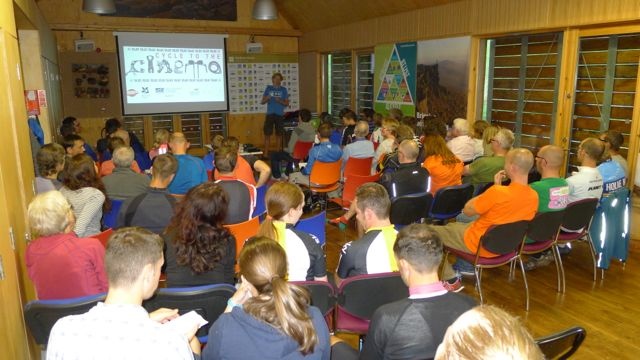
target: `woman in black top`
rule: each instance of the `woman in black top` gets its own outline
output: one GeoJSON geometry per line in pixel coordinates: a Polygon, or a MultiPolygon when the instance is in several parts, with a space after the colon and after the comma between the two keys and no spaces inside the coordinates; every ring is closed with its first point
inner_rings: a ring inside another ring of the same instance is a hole
{"type": "Polygon", "coordinates": [[[229,200],[224,190],[218,185],[209,182],[198,185],[189,190],[184,199],[179,202],[175,213],[163,236],[166,248],[165,252],[167,287],[177,287],[194,286],[219,283],[234,284],[235,239],[227,229],[222,225],[226,215],[229,200]]]}

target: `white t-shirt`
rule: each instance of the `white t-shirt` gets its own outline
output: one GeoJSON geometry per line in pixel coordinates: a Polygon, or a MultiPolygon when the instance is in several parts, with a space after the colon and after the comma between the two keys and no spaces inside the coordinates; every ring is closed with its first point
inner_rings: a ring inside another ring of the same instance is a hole
{"type": "Polygon", "coordinates": [[[566,178],[570,188],[569,197],[569,203],[586,198],[599,198],[602,196],[603,188],[603,180],[601,175],[597,168],[578,166],[578,172],[573,172],[571,177],[566,178]]]}
{"type": "Polygon", "coordinates": [[[474,140],[467,135],[462,135],[451,139],[447,143],[447,147],[459,158],[464,162],[472,161],[475,157],[476,149],[476,144],[474,140]]]}

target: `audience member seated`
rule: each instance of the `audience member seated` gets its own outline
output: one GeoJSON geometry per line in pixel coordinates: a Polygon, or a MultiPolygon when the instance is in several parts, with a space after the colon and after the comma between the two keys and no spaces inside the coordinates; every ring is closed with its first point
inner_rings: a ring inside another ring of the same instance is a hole
{"type": "MultiPolygon", "coordinates": [[[[504,169],[496,173],[494,179],[495,184],[482,194],[471,199],[466,203],[463,212],[466,216],[479,216],[474,222],[452,222],[442,226],[430,226],[446,246],[464,251],[476,255],[481,237],[490,226],[503,224],[523,220],[530,220],[535,216],[538,206],[538,197],[536,192],[527,185],[528,172],[533,165],[533,155],[528,149],[518,148],[509,151],[505,158],[504,169]],[[507,177],[512,180],[508,186],[501,185],[502,181],[507,177]]],[[[447,261],[443,261],[445,284],[450,290],[459,291],[461,287],[459,275],[454,272],[451,266],[447,261]]],[[[496,255],[481,248],[479,252],[481,256],[491,257],[496,255]]]]}
{"type": "Polygon", "coordinates": [[[124,228],[115,232],[108,243],[105,256],[105,262],[109,283],[109,290],[105,301],[99,303],[85,314],[68,316],[57,321],[52,330],[47,347],[47,359],[85,359],[97,357],[107,359],[194,359],[194,353],[200,354],[200,344],[195,336],[197,325],[193,324],[182,327],[186,332],[179,331],[167,324],[179,317],[177,309],[161,308],[149,314],[140,304],[153,295],[157,287],[163,262],[162,249],[162,240],[158,235],[139,228],[124,228]]]}
{"type": "Polygon", "coordinates": [[[344,126],[341,139],[341,146],[343,147],[351,143],[354,139],[354,133],[357,120],[357,115],[351,110],[346,108],[341,111],[340,116],[344,126]]]}
{"type": "Polygon", "coordinates": [[[605,151],[610,155],[611,159],[619,164],[623,168],[626,178],[629,178],[629,172],[628,165],[626,160],[620,153],[620,147],[624,144],[624,139],[623,135],[619,132],[614,130],[610,130],[603,133],[599,136],[600,140],[604,142],[605,146],[605,151]]]}
{"type": "Polygon", "coordinates": [[[384,186],[392,199],[401,196],[411,194],[421,193],[429,191],[429,173],[421,166],[416,162],[419,152],[419,147],[413,139],[402,141],[398,147],[397,154],[399,165],[398,169],[394,172],[383,173],[380,179],[380,183],[384,186]]]}
{"type": "MultiPolygon", "coordinates": [[[[70,116],[63,119],[60,129],[60,133],[63,138],[69,135],[74,134],[79,135],[82,131],[80,123],[75,117],[70,116]]],[[[85,153],[91,157],[93,161],[97,161],[98,159],[97,155],[91,146],[85,142],[83,148],[84,146],[85,153]]]]}
{"type": "Polygon", "coordinates": [[[465,175],[464,182],[475,185],[492,182],[495,175],[504,168],[505,156],[512,146],[514,141],[514,135],[509,129],[500,129],[491,140],[491,147],[493,154],[492,156],[484,156],[474,160],[471,164],[464,166],[463,175],[465,175]]]}
{"type": "Polygon", "coordinates": [[[476,156],[476,145],[474,139],[468,136],[469,128],[468,120],[461,118],[456,118],[453,122],[453,127],[451,132],[452,138],[447,143],[447,147],[462,161],[466,163],[471,162],[476,156]]]}
{"type": "MultiPolygon", "coordinates": [[[[367,360],[384,359],[430,359],[434,357],[438,346],[441,342],[448,327],[463,313],[476,305],[475,301],[468,296],[446,291],[438,277],[438,270],[444,253],[441,240],[423,224],[413,224],[404,228],[399,232],[393,249],[402,279],[409,288],[409,298],[384,305],[377,309],[373,315],[360,357],[367,360]]],[[[347,352],[356,353],[352,348],[343,346],[347,352]]],[[[333,354],[335,355],[339,345],[333,345],[333,354]]]]}
{"type": "Polygon", "coordinates": [[[397,271],[398,267],[391,250],[396,239],[396,231],[389,219],[391,203],[388,193],[382,185],[375,183],[366,183],[358,188],[356,192],[356,218],[366,232],[362,238],[349,242],[343,246],[336,274],[336,284],[339,285],[342,280],[352,276],[397,271]]]}
{"type": "Polygon", "coordinates": [[[118,228],[123,227],[136,226],[141,227],[158,234],[162,233],[169,223],[172,216],[173,216],[176,203],[176,198],[168,194],[167,188],[173,179],[177,170],[178,164],[176,159],[170,154],[165,154],[154,157],[152,169],[152,177],[150,183],[146,192],[137,196],[130,198],[123,203],[118,214],[117,223],[118,228]]]}
{"type": "Polygon", "coordinates": [[[378,145],[384,140],[382,134],[382,124],[383,118],[382,114],[376,112],[373,115],[374,130],[372,131],[371,140],[374,144],[378,144],[378,145]]]}
{"type": "Polygon", "coordinates": [[[58,190],[62,187],[62,183],[58,179],[58,174],[64,169],[65,163],[65,149],[60,145],[55,143],[51,143],[43,146],[39,149],[36,155],[37,170],[39,175],[35,178],[36,192],[38,194],[49,191],[58,190]]]}
{"type": "Polygon", "coordinates": [[[375,154],[373,143],[367,139],[369,132],[369,124],[364,121],[358,121],[354,130],[354,140],[343,148],[342,163],[343,170],[349,158],[373,158],[375,154]]]}
{"type": "Polygon", "coordinates": [[[258,236],[263,236],[274,240],[284,248],[287,255],[287,266],[289,270],[286,278],[290,281],[303,281],[310,280],[327,281],[326,260],[324,252],[315,236],[299,230],[294,229],[294,225],[297,223],[303,212],[303,207],[305,202],[304,195],[300,188],[296,184],[285,182],[276,182],[266,192],[265,201],[267,212],[267,217],[260,226],[258,236]]]}
{"type": "Polygon", "coordinates": [[[335,162],[342,158],[342,151],[339,146],[331,143],[329,138],[331,137],[332,128],[330,124],[325,122],[320,125],[318,129],[318,136],[320,140],[320,143],[313,146],[309,153],[308,161],[305,167],[302,168],[300,172],[292,173],[290,176],[290,181],[299,184],[309,185],[309,176],[316,161],[327,162],[335,162]]]}
{"type": "MultiPolygon", "coordinates": [[[[113,158],[103,161],[100,165],[100,176],[105,177],[113,173],[116,166],[114,163],[113,158]]],[[[117,136],[113,136],[108,139],[108,149],[110,154],[113,154],[117,148],[122,147],[127,147],[124,140],[117,136]]],[[[132,171],[139,174],[141,171],[135,159],[132,159],[131,163],[129,167],[132,171]]]]}
{"type": "Polygon", "coordinates": [[[114,118],[110,118],[105,121],[105,125],[101,132],[101,139],[98,140],[96,148],[100,156],[102,162],[111,159],[112,153],[108,149],[108,139],[113,136],[117,136],[123,139],[126,145],[132,147],[134,151],[136,160],[142,171],[150,168],[151,164],[148,154],[143,145],[134,133],[123,129],[120,120],[114,118]]]}
{"type": "Polygon", "coordinates": [[[214,159],[215,161],[215,150],[222,146],[225,139],[222,135],[218,134],[213,137],[210,146],[211,150],[208,154],[203,157],[203,161],[206,171],[213,171],[215,168],[214,159]]]}
{"type": "Polygon", "coordinates": [[[78,237],[85,237],[91,235],[101,233],[101,220],[103,212],[107,212],[110,208],[110,200],[106,198],[105,188],[103,183],[96,173],[95,164],[91,158],[84,154],[80,154],[74,156],[67,160],[68,164],[63,182],[64,186],[59,191],[65,196],[72,207],[76,220],[74,231],[78,237]]]}
{"type": "MultiPolygon", "coordinates": [[[[603,195],[616,190],[617,190],[626,186],[627,178],[627,171],[621,162],[613,159],[612,152],[612,145],[611,147],[608,133],[600,134],[600,140],[604,143],[605,149],[602,159],[597,168],[603,179],[603,195]]],[[[616,155],[625,162],[624,164],[626,167],[626,160],[619,155],[616,155]]]]}
{"type": "Polygon", "coordinates": [[[379,160],[379,172],[386,173],[396,171],[400,165],[398,158],[397,146],[405,140],[413,140],[418,147],[418,154],[415,161],[417,165],[421,165],[424,160],[424,152],[423,145],[415,135],[415,133],[413,129],[407,125],[403,124],[398,127],[394,144],[394,148],[392,152],[385,155],[379,160]]]}
{"type": "Polygon", "coordinates": [[[474,159],[484,155],[484,148],[483,135],[485,130],[490,126],[488,122],[481,120],[477,120],[473,123],[472,130],[472,138],[474,141],[475,146],[474,149],[474,159]]]}
{"type": "MultiPolygon", "coordinates": [[[[236,166],[233,172],[232,177],[254,186],[259,187],[267,183],[271,175],[271,169],[268,164],[253,155],[240,155],[241,150],[238,138],[233,137],[229,137],[223,141],[222,146],[231,147],[236,153],[237,159],[236,166]],[[254,171],[258,174],[258,181],[255,180],[254,171]]],[[[215,169],[214,176],[215,181],[219,179],[220,174],[217,168],[215,169]]]]}
{"type": "Polygon", "coordinates": [[[375,152],[374,157],[372,164],[372,173],[376,172],[384,159],[386,155],[394,151],[396,144],[395,140],[399,124],[398,120],[386,118],[382,122],[381,134],[384,140],[380,143],[375,152]]]}
{"type": "Polygon", "coordinates": [[[211,182],[207,182],[192,188],[178,204],[176,212],[164,234],[167,283],[168,287],[180,287],[222,283],[234,284],[234,269],[236,254],[236,247],[235,238],[223,225],[230,199],[221,187],[211,182]]]}
{"type": "Polygon", "coordinates": [[[182,132],[175,132],[171,135],[169,145],[173,154],[178,162],[178,169],[173,180],[168,188],[171,194],[184,194],[193,187],[201,183],[208,181],[208,177],[202,161],[198,158],[187,154],[187,151],[190,145],[182,132]]]}
{"type": "Polygon", "coordinates": [[[169,149],[168,143],[170,136],[170,132],[165,129],[158,129],[154,135],[154,146],[149,152],[149,157],[152,162],[156,156],[161,155],[168,153],[169,149]]]}
{"type": "Polygon", "coordinates": [[[115,166],[112,173],[102,178],[105,188],[108,197],[112,199],[120,199],[125,200],[143,193],[146,193],[149,187],[150,180],[147,175],[137,173],[131,169],[132,163],[134,160],[134,153],[132,148],[127,146],[122,146],[114,149],[112,160],[115,166]]]}
{"type": "Polygon", "coordinates": [[[430,177],[430,192],[435,195],[441,188],[451,186],[460,185],[464,166],[462,161],[447,147],[443,137],[439,135],[429,134],[424,137],[425,160],[422,165],[428,172],[430,177]]]}
{"type": "Polygon", "coordinates": [[[482,135],[482,142],[484,151],[483,152],[483,156],[494,156],[493,148],[493,144],[492,140],[497,133],[499,132],[500,128],[499,126],[488,126],[484,131],[482,135]]]}
{"type": "Polygon", "coordinates": [[[68,157],[72,157],[79,154],[84,154],[85,150],[84,145],[85,143],[82,137],[76,134],[71,134],[64,137],[63,140],[62,145],[68,157]]]}
{"type": "Polygon", "coordinates": [[[282,161],[286,162],[287,175],[293,171],[293,155],[295,146],[297,142],[313,142],[315,138],[316,129],[310,121],[311,119],[311,112],[307,109],[301,109],[298,116],[299,120],[297,127],[292,131],[286,151],[274,152],[270,154],[270,158],[272,175],[275,179],[280,179],[282,176],[280,165],[282,161]]]}
{"type": "Polygon", "coordinates": [[[287,257],[282,247],[272,240],[259,236],[248,241],[240,254],[239,263],[242,281],[239,288],[230,300],[224,314],[220,316],[210,328],[207,345],[202,354],[202,360],[227,359],[316,359],[329,360],[330,353],[328,328],[321,312],[315,307],[309,305],[310,297],[307,290],[287,282],[287,257]]]}
{"type": "Polygon", "coordinates": [[[569,203],[586,198],[600,198],[603,192],[603,179],[597,168],[597,162],[601,159],[604,152],[604,144],[597,138],[590,137],[583,140],[578,147],[577,156],[581,166],[578,166],[578,171],[573,173],[567,180],[569,187],[569,203]]]}
{"type": "Polygon", "coordinates": [[[530,334],[518,319],[497,307],[490,305],[481,305],[470,310],[461,315],[447,330],[443,341],[438,347],[435,360],[482,360],[505,359],[517,360],[521,359],[536,360],[543,360],[544,356],[530,334]]]}
{"type": "Polygon", "coordinates": [[[107,280],[103,263],[104,253],[104,248],[98,240],[90,238],[78,238],[73,232],[75,220],[71,207],[62,194],[57,191],[51,191],[35,196],[28,208],[29,226],[37,239],[28,244],[26,252],[26,265],[29,276],[35,286],[38,298],[42,300],[72,298],[102,293],[107,291],[107,280]]]}
{"type": "MultiPolygon", "coordinates": [[[[567,181],[559,175],[564,161],[564,150],[558,146],[552,145],[546,145],[540,149],[535,157],[535,166],[537,170],[541,175],[541,180],[534,182],[530,184],[531,188],[535,190],[538,195],[539,202],[537,212],[542,213],[560,211],[565,209],[569,202],[569,187],[567,181]]],[[[542,253],[531,256],[525,264],[525,270],[532,270],[538,267],[545,266],[554,261],[553,255],[550,249],[542,253]]]]}
{"type": "Polygon", "coordinates": [[[225,224],[234,224],[247,221],[252,218],[253,210],[255,208],[257,192],[254,186],[239,179],[234,176],[234,169],[236,168],[238,158],[235,147],[222,146],[215,151],[215,158],[216,168],[219,174],[215,183],[219,185],[226,193],[231,202],[226,213],[225,224]]]}

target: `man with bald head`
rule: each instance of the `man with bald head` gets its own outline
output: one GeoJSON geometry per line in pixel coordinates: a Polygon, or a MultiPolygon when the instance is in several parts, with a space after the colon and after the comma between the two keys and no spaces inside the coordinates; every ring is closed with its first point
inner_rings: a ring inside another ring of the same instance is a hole
{"type": "MultiPolygon", "coordinates": [[[[529,150],[522,148],[511,149],[506,155],[504,169],[496,173],[494,177],[495,184],[483,193],[469,200],[465,205],[463,213],[468,216],[479,216],[476,220],[470,223],[458,222],[450,223],[444,226],[429,226],[441,238],[445,246],[461,250],[473,254],[477,252],[481,236],[493,225],[499,225],[524,220],[531,220],[535,215],[538,208],[538,195],[527,183],[529,170],[533,167],[534,159],[533,155],[529,150]],[[502,181],[507,177],[512,180],[509,185],[502,185],[502,181]]],[[[445,285],[453,291],[461,290],[460,276],[454,272],[451,266],[447,261],[443,261],[445,285]]],[[[484,249],[479,249],[480,256],[492,257],[498,256],[484,249]]]]}
{"type": "Polygon", "coordinates": [[[578,172],[573,172],[571,176],[567,178],[570,190],[569,199],[569,203],[586,198],[601,198],[603,191],[603,179],[597,168],[597,164],[602,158],[605,148],[604,143],[597,138],[590,137],[583,140],[578,147],[577,156],[581,164],[578,168],[578,172]]]}
{"type": "Polygon", "coordinates": [[[174,194],[185,194],[191,188],[208,180],[207,174],[201,159],[187,154],[187,151],[190,145],[182,132],[174,132],[169,139],[169,145],[175,158],[178,162],[178,168],[174,178],[168,188],[169,193],[174,194]]]}
{"type": "Polygon", "coordinates": [[[429,192],[429,174],[426,169],[416,162],[419,154],[419,148],[416,142],[412,138],[401,142],[397,150],[398,159],[400,164],[398,168],[395,172],[391,172],[383,173],[379,181],[387,190],[391,199],[396,197],[411,194],[429,192]]]}

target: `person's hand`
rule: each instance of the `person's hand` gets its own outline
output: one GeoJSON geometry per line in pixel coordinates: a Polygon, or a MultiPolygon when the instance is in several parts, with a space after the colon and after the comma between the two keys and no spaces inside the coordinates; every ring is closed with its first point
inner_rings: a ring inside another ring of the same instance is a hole
{"type": "MultiPolygon", "coordinates": [[[[257,294],[257,291],[252,284],[247,281],[243,277],[239,287],[234,294],[230,299],[231,302],[238,305],[242,305],[250,298],[255,294],[257,294]]],[[[230,312],[233,308],[227,305],[225,312],[230,312]]]]}
{"type": "Polygon", "coordinates": [[[179,309],[177,309],[160,308],[149,314],[150,319],[160,323],[165,323],[178,317],[179,317],[178,310],[179,309]]]}
{"type": "Polygon", "coordinates": [[[505,170],[499,170],[494,176],[494,184],[497,185],[501,185],[503,181],[503,180],[507,179],[507,175],[505,170]]]}

